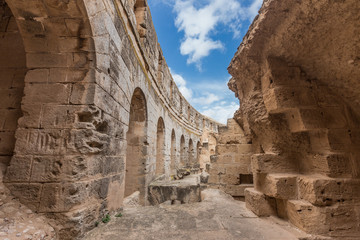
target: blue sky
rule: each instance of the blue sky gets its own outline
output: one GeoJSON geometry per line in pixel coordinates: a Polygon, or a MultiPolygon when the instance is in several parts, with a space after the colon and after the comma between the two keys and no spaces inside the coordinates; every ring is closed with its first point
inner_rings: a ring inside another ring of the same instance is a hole
{"type": "Polygon", "coordinates": [[[239,102],[228,88],[227,83],[230,78],[227,68],[249,26],[256,15],[262,3],[262,0],[148,0],[154,24],[163,53],[174,79],[185,98],[200,112],[220,122],[225,123],[227,118],[231,118],[233,114],[239,107],[239,102]]]}

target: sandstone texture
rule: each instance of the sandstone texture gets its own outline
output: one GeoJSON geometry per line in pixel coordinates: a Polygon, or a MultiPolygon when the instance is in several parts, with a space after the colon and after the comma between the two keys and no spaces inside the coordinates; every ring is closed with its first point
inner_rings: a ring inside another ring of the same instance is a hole
{"type": "Polygon", "coordinates": [[[7,186],[9,199],[15,197],[33,212],[45,215],[54,228],[58,239],[76,239],[95,226],[95,222],[100,220],[108,213],[122,208],[124,198],[139,191],[139,205],[149,205],[147,186],[160,175],[169,180],[179,167],[199,165],[199,152],[203,132],[216,133],[220,124],[200,114],[182,96],[171,75],[158,43],[147,2],[143,0],[68,0],[0,0],[0,170],[5,175],[0,181],[7,186]]]}
{"type": "Polygon", "coordinates": [[[246,189],[246,205],[259,216],[270,215],[278,215],[307,232],[337,239],[360,239],[360,190],[359,186],[360,160],[359,134],[360,126],[360,80],[359,56],[360,42],[360,2],[355,0],[335,1],[324,0],[314,1],[307,0],[299,1],[266,0],[243,40],[228,69],[233,77],[229,82],[229,86],[240,100],[240,108],[234,116],[243,128],[246,136],[252,139],[253,153],[251,157],[251,166],[254,177],[254,189],[246,189]]]}
{"type": "Polygon", "coordinates": [[[277,240],[282,239],[286,240],[311,239],[308,235],[297,229],[289,226],[285,223],[279,220],[275,222],[268,219],[261,219],[245,208],[244,202],[236,201],[230,196],[216,189],[207,189],[202,192],[203,197],[203,201],[198,203],[174,205],[162,204],[157,206],[141,207],[133,208],[129,207],[125,207],[121,217],[112,216],[110,222],[105,224],[101,223],[98,227],[89,232],[84,239],[89,240],[97,239],[108,240],[116,239],[137,240],[160,239],[171,239],[178,240],[182,239],[201,240],[277,240]]]}
{"type": "Polygon", "coordinates": [[[218,132],[216,135],[215,152],[210,157],[208,186],[212,188],[217,188],[222,190],[234,197],[238,197],[242,198],[245,196],[244,192],[246,188],[253,187],[253,177],[251,167],[252,145],[251,140],[245,136],[244,132],[237,122],[233,119],[229,119],[226,126],[220,127],[218,132]]]}

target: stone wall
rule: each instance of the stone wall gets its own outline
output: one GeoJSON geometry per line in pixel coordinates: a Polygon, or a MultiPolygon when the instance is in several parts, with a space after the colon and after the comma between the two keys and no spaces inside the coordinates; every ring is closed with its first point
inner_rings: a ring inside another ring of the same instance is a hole
{"type": "MultiPolygon", "coordinates": [[[[34,211],[45,214],[56,228],[60,239],[73,239],[94,227],[95,222],[103,217],[106,212],[121,208],[126,191],[140,190],[142,204],[147,204],[147,185],[156,178],[157,158],[162,161],[165,177],[170,177],[173,167],[180,166],[180,139],[184,140],[184,164],[188,163],[188,150],[197,148],[204,128],[216,132],[219,124],[197,112],[182,96],[172,78],[159,45],[146,1],[106,0],[83,1],[79,0],[62,1],[36,0],[1,0],[2,15],[1,24],[2,43],[7,41],[6,45],[0,44],[1,80],[0,91],[15,91],[18,101],[6,97],[0,104],[0,111],[6,111],[6,115],[1,114],[1,134],[13,133],[8,139],[16,139],[14,148],[5,148],[4,141],[0,141],[1,160],[7,166],[4,182],[14,196],[34,211]],[[164,141],[157,141],[159,118],[164,122],[162,128],[164,141]],[[171,154],[171,142],[173,146],[175,153],[171,154]],[[156,142],[164,145],[157,149],[156,142]],[[16,117],[20,118],[16,129],[16,117]],[[22,39],[18,38],[17,26],[22,39]],[[4,123],[3,116],[10,119],[4,123]],[[12,65],[3,64],[5,59],[8,64],[17,63],[12,65]],[[10,68],[15,74],[9,75],[10,68]],[[12,36],[18,39],[9,41],[12,36]],[[21,113],[19,110],[21,98],[21,113]]],[[[15,142],[6,141],[9,146],[15,142]]],[[[1,94],[2,97],[11,95],[1,94]]]]}
{"type": "Polygon", "coordinates": [[[0,176],[2,176],[13,154],[15,139],[14,134],[17,127],[17,120],[22,115],[20,105],[23,94],[24,82],[24,77],[26,72],[25,51],[22,43],[22,39],[15,20],[10,10],[6,4],[0,2],[0,52],[2,53],[0,56],[0,105],[0,176]]]}
{"type": "Polygon", "coordinates": [[[359,30],[360,5],[358,1],[289,1],[269,0],[264,2],[259,15],[255,19],[232,61],[229,70],[233,77],[228,84],[240,100],[241,106],[236,116],[248,136],[252,138],[254,153],[252,157],[252,169],[254,176],[254,188],[245,191],[247,206],[260,216],[275,215],[285,218],[298,227],[310,233],[344,239],[358,239],[360,231],[359,146],[360,113],[359,109],[359,69],[358,65],[360,44],[359,30]]]}
{"type": "Polygon", "coordinates": [[[237,122],[233,119],[228,119],[227,126],[220,127],[216,140],[215,154],[212,154],[210,158],[209,171],[210,176],[208,181],[209,187],[220,189],[234,197],[243,198],[245,188],[253,187],[253,177],[251,169],[251,163],[252,147],[251,140],[247,139],[243,131],[237,122]]]}

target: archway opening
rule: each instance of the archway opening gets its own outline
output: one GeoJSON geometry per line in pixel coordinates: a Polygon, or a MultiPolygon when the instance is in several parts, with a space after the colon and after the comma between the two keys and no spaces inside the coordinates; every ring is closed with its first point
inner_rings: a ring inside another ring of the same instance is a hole
{"type": "Polygon", "coordinates": [[[188,154],[189,158],[188,157],[188,162],[187,166],[188,165],[192,166],[193,165],[195,161],[194,160],[194,147],[192,139],[189,140],[188,154]]]}
{"type": "Polygon", "coordinates": [[[180,167],[181,167],[185,166],[186,160],[186,152],[185,139],[183,135],[181,136],[180,145],[180,167]]]}
{"type": "Polygon", "coordinates": [[[165,143],[165,128],[163,119],[160,117],[157,124],[157,130],[156,149],[156,174],[157,176],[161,175],[165,173],[165,169],[164,165],[165,165],[164,159],[165,143]]]}
{"type": "Polygon", "coordinates": [[[171,174],[174,174],[176,163],[176,137],[174,129],[172,130],[171,139],[171,154],[170,159],[171,157],[170,162],[171,160],[170,166],[170,170],[171,174]]]}
{"type": "Polygon", "coordinates": [[[147,130],[147,117],[146,100],[144,95],[141,89],[137,88],[134,92],[131,101],[130,110],[129,129],[127,133],[127,144],[126,165],[125,188],[125,197],[130,195],[138,190],[140,193],[140,202],[145,195],[145,172],[146,168],[147,142],[146,134],[147,130]]]}
{"type": "Polygon", "coordinates": [[[200,141],[197,142],[196,151],[196,163],[199,164],[200,162],[201,147],[200,141]]]}
{"type": "Polygon", "coordinates": [[[0,182],[2,181],[2,177],[14,153],[15,139],[15,132],[17,128],[18,119],[22,116],[21,105],[24,89],[24,79],[27,71],[26,64],[26,56],[22,38],[19,31],[16,21],[10,9],[4,0],[0,0],[0,73],[0,182]]]}

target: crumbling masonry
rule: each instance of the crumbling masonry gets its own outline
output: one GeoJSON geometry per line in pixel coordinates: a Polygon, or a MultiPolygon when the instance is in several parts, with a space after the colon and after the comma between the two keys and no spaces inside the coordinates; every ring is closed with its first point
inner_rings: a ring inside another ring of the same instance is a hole
{"type": "Polygon", "coordinates": [[[199,168],[210,173],[207,186],[220,189],[237,198],[245,198],[247,207],[260,216],[276,215],[287,220],[308,233],[345,239],[360,239],[360,39],[360,2],[356,0],[341,0],[294,1],[266,0],[230,64],[229,71],[233,77],[228,84],[240,100],[241,106],[232,119],[224,126],[200,114],[182,96],[173,80],[159,45],[146,0],[0,0],[0,177],[11,193],[30,209],[45,216],[56,229],[58,239],[74,239],[81,236],[109,211],[116,211],[122,207],[124,198],[138,191],[140,204],[149,205],[148,187],[158,179],[170,180],[182,166],[199,168]]]}
{"type": "Polygon", "coordinates": [[[219,124],[201,115],[182,96],[172,78],[158,42],[146,1],[93,0],[89,1],[75,0],[66,1],[58,0],[0,0],[0,67],[0,97],[0,171],[5,173],[3,181],[13,194],[24,204],[34,211],[45,214],[50,219],[55,219],[59,239],[71,239],[94,227],[94,223],[108,211],[120,209],[124,197],[136,191],[140,191],[140,202],[147,204],[147,185],[159,175],[170,177],[175,168],[196,163],[202,130],[216,132],[219,124]]]}
{"type": "Polygon", "coordinates": [[[235,117],[243,127],[247,135],[252,138],[253,152],[251,163],[254,179],[254,188],[246,189],[245,194],[247,207],[260,216],[275,215],[287,219],[296,226],[310,233],[342,239],[360,239],[360,231],[360,91],[360,31],[360,2],[355,0],[335,1],[324,0],[314,1],[290,1],[268,0],[263,3],[259,16],[255,19],[231,63],[229,69],[233,79],[229,82],[229,86],[240,100],[241,106],[235,117]]]}

